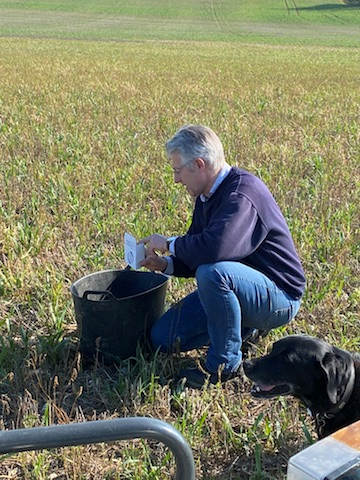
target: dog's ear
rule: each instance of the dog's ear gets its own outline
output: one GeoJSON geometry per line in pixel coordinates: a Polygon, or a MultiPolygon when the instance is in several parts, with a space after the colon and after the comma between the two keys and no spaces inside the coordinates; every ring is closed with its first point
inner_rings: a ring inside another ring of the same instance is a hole
{"type": "Polygon", "coordinates": [[[352,361],[351,356],[348,352],[339,349],[333,346],[333,352],[326,352],[321,361],[321,365],[327,377],[327,393],[330,400],[333,404],[337,404],[340,400],[349,379],[349,373],[352,361]]]}

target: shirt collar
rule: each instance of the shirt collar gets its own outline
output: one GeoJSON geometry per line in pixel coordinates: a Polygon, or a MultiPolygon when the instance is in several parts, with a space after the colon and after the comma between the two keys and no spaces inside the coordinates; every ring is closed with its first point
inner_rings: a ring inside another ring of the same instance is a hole
{"type": "Polygon", "coordinates": [[[200,196],[201,201],[204,202],[208,201],[210,197],[214,194],[217,189],[229,173],[231,169],[231,167],[229,164],[225,163],[224,167],[221,169],[212,186],[208,195],[206,196],[202,193],[200,196]]]}

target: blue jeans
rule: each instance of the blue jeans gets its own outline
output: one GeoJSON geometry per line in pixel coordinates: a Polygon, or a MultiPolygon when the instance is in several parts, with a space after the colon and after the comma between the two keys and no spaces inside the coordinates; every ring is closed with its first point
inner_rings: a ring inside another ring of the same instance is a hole
{"type": "Polygon", "coordinates": [[[196,272],[197,289],[192,293],[170,308],[153,326],[151,332],[151,341],[153,348],[165,352],[172,352],[179,342],[181,351],[187,351],[209,345],[205,366],[210,372],[216,373],[221,365],[224,373],[230,373],[238,368],[242,360],[242,335],[247,331],[255,329],[268,330],[288,323],[298,312],[300,305],[300,300],[295,300],[282,290],[264,274],[250,267],[238,262],[225,261],[212,264],[206,264],[199,266],[196,272]]]}

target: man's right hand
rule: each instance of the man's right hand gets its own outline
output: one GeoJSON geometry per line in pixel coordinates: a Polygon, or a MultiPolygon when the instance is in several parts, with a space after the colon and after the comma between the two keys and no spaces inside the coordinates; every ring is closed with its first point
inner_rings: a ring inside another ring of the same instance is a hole
{"type": "Polygon", "coordinates": [[[146,258],[139,263],[140,267],[145,267],[152,271],[155,271],[164,272],[167,267],[167,261],[164,257],[157,254],[156,253],[152,254],[149,253],[148,249],[145,249],[145,252],[146,258]]]}

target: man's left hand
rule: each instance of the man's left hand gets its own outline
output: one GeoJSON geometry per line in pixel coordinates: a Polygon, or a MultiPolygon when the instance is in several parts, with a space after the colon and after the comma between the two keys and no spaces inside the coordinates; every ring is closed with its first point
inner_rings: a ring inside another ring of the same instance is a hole
{"type": "Polygon", "coordinates": [[[156,255],[158,251],[162,254],[164,254],[167,250],[167,237],[163,235],[157,234],[153,234],[138,240],[138,243],[144,243],[146,246],[147,256],[156,255]]]}

